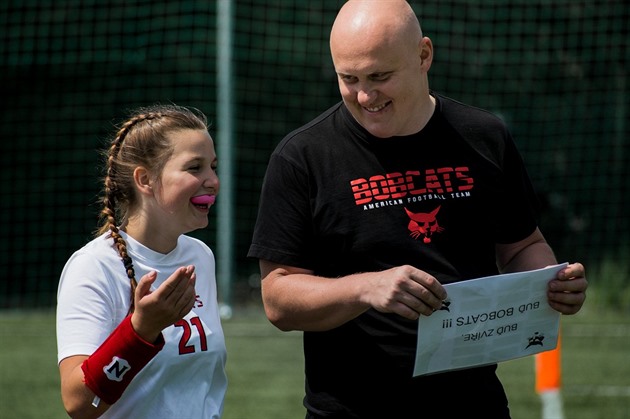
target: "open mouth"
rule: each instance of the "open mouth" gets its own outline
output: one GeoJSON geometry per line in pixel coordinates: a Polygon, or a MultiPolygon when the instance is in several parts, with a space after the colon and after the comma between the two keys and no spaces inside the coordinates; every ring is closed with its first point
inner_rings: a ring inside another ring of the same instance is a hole
{"type": "Polygon", "coordinates": [[[370,107],[364,107],[364,109],[371,113],[375,113],[380,111],[387,107],[391,102],[392,101],[389,101],[381,105],[370,107]]]}
{"type": "Polygon", "coordinates": [[[207,209],[214,204],[216,197],[215,195],[199,195],[201,196],[196,196],[190,199],[190,202],[196,207],[202,209],[207,209]]]}

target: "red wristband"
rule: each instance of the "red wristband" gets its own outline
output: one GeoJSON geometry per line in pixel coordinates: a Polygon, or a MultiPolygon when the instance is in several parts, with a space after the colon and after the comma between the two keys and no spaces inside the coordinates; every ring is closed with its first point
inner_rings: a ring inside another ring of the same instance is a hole
{"type": "Polygon", "coordinates": [[[129,314],[94,353],[83,362],[82,367],[85,385],[105,402],[111,405],[117,401],[135,376],[163,347],[165,342],[162,333],[155,344],[148,343],[137,334],[131,324],[131,316],[129,314]]]}

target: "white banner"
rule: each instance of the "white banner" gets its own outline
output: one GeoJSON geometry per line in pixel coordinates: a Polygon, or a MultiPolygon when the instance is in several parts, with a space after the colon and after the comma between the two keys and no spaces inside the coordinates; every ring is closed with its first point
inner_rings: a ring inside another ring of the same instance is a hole
{"type": "Polygon", "coordinates": [[[414,376],[485,365],[531,355],[556,348],[559,333],[560,313],[552,309],[547,302],[548,283],[567,263],[536,270],[486,277],[444,285],[448,295],[441,309],[428,316],[420,316],[418,323],[418,336],[414,376]]]}

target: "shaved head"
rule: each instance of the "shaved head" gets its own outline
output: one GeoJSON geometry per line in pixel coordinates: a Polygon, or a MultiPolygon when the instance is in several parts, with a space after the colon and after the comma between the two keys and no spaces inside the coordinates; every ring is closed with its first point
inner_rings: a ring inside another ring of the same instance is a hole
{"type": "Polygon", "coordinates": [[[354,42],[367,39],[385,46],[392,43],[407,42],[417,46],[422,38],[422,33],[419,22],[411,6],[404,0],[349,0],[341,8],[332,26],[330,41],[332,50],[341,43],[354,42]]]}

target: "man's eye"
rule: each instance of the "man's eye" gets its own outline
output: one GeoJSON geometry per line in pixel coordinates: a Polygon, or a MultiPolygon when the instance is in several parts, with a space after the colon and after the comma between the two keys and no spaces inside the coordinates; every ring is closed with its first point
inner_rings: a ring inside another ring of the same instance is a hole
{"type": "Polygon", "coordinates": [[[372,76],[371,79],[375,81],[384,81],[388,79],[389,78],[389,74],[376,74],[372,76]]]}
{"type": "Polygon", "coordinates": [[[352,76],[346,76],[342,75],[341,74],[340,79],[346,83],[352,83],[356,81],[356,78],[352,76]]]}

